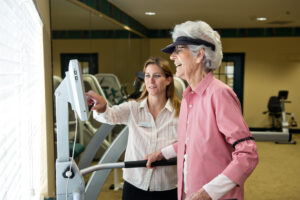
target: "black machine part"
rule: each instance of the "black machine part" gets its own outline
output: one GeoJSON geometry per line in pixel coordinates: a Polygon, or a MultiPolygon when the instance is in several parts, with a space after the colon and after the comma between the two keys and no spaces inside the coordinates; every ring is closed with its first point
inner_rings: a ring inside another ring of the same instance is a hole
{"type": "MultiPolygon", "coordinates": [[[[158,161],[152,163],[151,166],[154,167],[161,166],[165,166],[176,165],[177,163],[177,159],[175,158],[171,158],[173,159],[165,160],[165,159],[158,161]]],[[[146,167],[147,160],[143,160],[139,161],[129,161],[125,162],[125,168],[131,168],[142,167],[146,167]]]]}

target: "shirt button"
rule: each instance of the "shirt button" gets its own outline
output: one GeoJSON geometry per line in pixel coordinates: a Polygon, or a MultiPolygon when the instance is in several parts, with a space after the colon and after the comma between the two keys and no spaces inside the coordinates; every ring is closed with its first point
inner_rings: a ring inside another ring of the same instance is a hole
{"type": "Polygon", "coordinates": [[[192,105],[190,103],[189,108],[192,108],[192,105]]]}
{"type": "Polygon", "coordinates": [[[188,124],[189,124],[189,121],[185,122],[188,124]]]}

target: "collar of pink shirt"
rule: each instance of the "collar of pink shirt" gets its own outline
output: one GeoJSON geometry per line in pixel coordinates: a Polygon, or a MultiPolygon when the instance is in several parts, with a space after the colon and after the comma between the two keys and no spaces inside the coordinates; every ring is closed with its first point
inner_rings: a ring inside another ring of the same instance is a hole
{"type": "MultiPolygon", "coordinates": [[[[198,84],[196,88],[193,92],[197,93],[195,94],[201,95],[212,81],[214,77],[213,72],[209,72],[198,84]]],[[[192,93],[192,90],[190,86],[188,86],[188,88],[184,91],[183,96],[183,97],[187,97],[185,96],[188,95],[191,91],[192,93]]]]}

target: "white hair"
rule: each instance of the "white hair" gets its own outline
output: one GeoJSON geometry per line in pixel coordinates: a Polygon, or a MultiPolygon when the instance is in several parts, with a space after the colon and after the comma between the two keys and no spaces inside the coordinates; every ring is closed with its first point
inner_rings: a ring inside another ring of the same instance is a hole
{"type": "Polygon", "coordinates": [[[198,53],[200,49],[204,49],[205,54],[204,57],[203,62],[205,70],[210,71],[212,71],[218,68],[221,64],[222,58],[223,58],[222,47],[220,36],[217,31],[213,30],[210,25],[203,21],[186,21],[186,22],[179,24],[175,26],[173,31],[172,34],[173,42],[177,38],[181,36],[185,36],[190,37],[196,39],[201,39],[211,43],[215,45],[215,50],[214,52],[211,48],[204,45],[188,45],[189,49],[195,57],[198,53]]]}

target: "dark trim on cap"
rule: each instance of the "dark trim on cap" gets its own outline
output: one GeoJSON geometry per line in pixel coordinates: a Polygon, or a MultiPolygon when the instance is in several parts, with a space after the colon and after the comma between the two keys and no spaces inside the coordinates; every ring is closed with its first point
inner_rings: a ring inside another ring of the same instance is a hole
{"type": "Polygon", "coordinates": [[[215,45],[207,41],[197,38],[196,39],[194,38],[183,36],[181,36],[177,38],[176,41],[185,43],[193,45],[204,45],[211,48],[214,52],[215,50],[215,45]]]}
{"type": "Polygon", "coordinates": [[[212,51],[215,51],[215,45],[207,41],[197,38],[193,38],[185,36],[181,36],[177,38],[176,39],[174,43],[167,46],[161,50],[162,52],[172,54],[175,49],[177,45],[204,45],[212,49],[212,51]]]}

